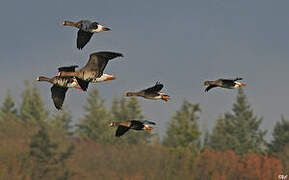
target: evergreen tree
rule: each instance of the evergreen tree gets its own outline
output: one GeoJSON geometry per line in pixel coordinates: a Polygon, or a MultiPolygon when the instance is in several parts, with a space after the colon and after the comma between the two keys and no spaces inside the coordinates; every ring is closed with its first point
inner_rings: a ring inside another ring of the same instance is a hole
{"type": "Polygon", "coordinates": [[[289,144],[289,121],[287,120],[282,116],[281,117],[281,121],[277,122],[274,128],[273,133],[273,138],[272,142],[269,145],[269,151],[272,152],[276,153],[281,152],[286,144],[289,144]]]}
{"type": "Polygon", "coordinates": [[[38,88],[35,86],[31,87],[28,81],[25,81],[25,84],[26,88],[22,93],[22,103],[20,107],[20,117],[25,121],[31,120],[36,121],[42,121],[46,120],[48,116],[48,112],[45,108],[44,103],[40,95],[38,88]]]}
{"type": "Polygon", "coordinates": [[[9,89],[8,92],[3,104],[1,108],[0,107],[0,112],[1,118],[6,119],[13,118],[17,117],[17,110],[15,106],[15,103],[11,95],[11,93],[9,89]]]}
{"type": "Polygon", "coordinates": [[[210,131],[206,130],[204,135],[204,139],[202,149],[205,149],[209,144],[209,132],[210,131]]]}
{"type": "Polygon", "coordinates": [[[41,126],[41,128],[31,139],[29,157],[31,164],[31,180],[48,179],[67,180],[71,175],[71,174],[65,165],[65,161],[71,156],[73,150],[73,146],[71,146],[64,152],[57,152],[58,148],[57,144],[51,142],[45,128],[41,126]]]}
{"type": "Polygon", "coordinates": [[[110,115],[107,111],[104,103],[104,99],[101,98],[97,89],[96,88],[89,92],[86,105],[84,106],[85,116],[82,118],[77,126],[76,133],[80,138],[84,139],[88,139],[100,142],[107,142],[111,140],[111,134],[109,131],[109,123],[110,115]]]}
{"type": "Polygon", "coordinates": [[[163,144],[171,149],[172,152],[170,156],[170,161],[174,162],[168,165],[171,172],[171,176],[176,176],[184,179],[190,172],[189,168],[193,167],[196,162],[196,156],[199,151],[199,147],[201,132],[200,134],[199,127],[197,121],[199,118],[198,114],[201,110],[198,104],[192,104],[185,99],[180,109],[176,111],[175,115],[171,119],[170,123],[163,141],[163,144]],[[176,170],[180,168],[185,170],[181,174],[176,170]]]}
{"type": "Polygon", "coordinates": [[[266,134],[266,131],[263,131],[259,128],[263,118],[257,118],[254,114],[252,109],[247,101],[247,98],[242,88],[239,88],[237,96],[236,101],[233,105],[233,113],[225,113],[225,116],[218,119],[215,127],[214,127],[212,135],[210,137],[210,147],[215,149],[224,151],[229,149],[234,150],[237,154],[242,155],[246,153],[250,150],[257,151],[264,151],[265,147],[264,135],[266,134]]]}
{"type": "Polygon", "coordinates": [[[231,127],[226,124],[226,120],[221,116],[217,119],[215,127],[214,126],[213,132],[209,137],[208,144],[209,146],[215,149],[224,151],[230,149],[229,147],[234,146],[230,144],[233,143],[233,137],[230,133],[226,133],[231,131],[229,128],[231,127]]]}
{"type": "Polygon", "coordinates": [[[200,117],[196,114],[201,111],[199,104],[192,104],[186,100],[185,99],[181,107],[172,118],[172,119],[169,125],[166,135],[164,139],[163,144],[169,147],[175,147],[173,148],[181,147],[194,146],[192,147],[197,148],[199,142],[200,134],[199,128],[197,122],[198,118],[200,117]]]}
{"type": "MultiPolygon", "coordinates": [[[[143,117],[141,107],[136,97],[129,98],[127,101],[125,98],[118,99],[118,97],[115,97],[112,103],[111,111],[112,115],[112,121],[119,121],[138,120],[142,120],[145,118],[143,117]]],[[[129,144],[136,144],[140,142],[148,142],[152,136],[150,132],[148,131],[138,132],[134,131],[130,131],[127,133],[118,140],[129,144]]],[[[115,130],[114,129],[113,134],[114,135],[115,134],[115,130]]]]}
{"type": "Polygon", "coordinates": [[[53,128],[60,130],[68,134],[72,134],[70,133],[72,120],[71,112],[68,110],[67,109],[65,105],[60,112],[59,110],[57,113],[56,112],[52,118],[50,118],[49,123],[53,128]]]}

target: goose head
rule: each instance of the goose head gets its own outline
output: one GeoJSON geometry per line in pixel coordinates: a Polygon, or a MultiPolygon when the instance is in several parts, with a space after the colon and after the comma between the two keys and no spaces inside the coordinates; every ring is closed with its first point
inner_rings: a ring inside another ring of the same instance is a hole
{"type": "Polygon", "coordinates": [[[68,21],[64,21],[60,24],[64,26],[65,26],[69,24],[68,21]]]}
{"type": "Polygon", "coordinates": [[[208,83],[210,82],[206,81],[204,83],[203,81],[203,86],[206,86],[210,84],[208,83]]]}
{"type": "Polygon", "coordinates": [[[144,130],[152,130],[153,128],[147,125],[144,125],[144,130]]]}
{"type": "Polygon", "coordinates": [[[235,81],[234,89],[235,88],[246,86],[246,84],[235,81]]]}
{"type": "Polygon", "coordinates": [[[117,126],[117,123],[113,122],[112,121],[109,125],[109,127],[112,127],[117,126]]]}
{"type": "Polygon", "coordinates": [[[92,30],[92,32],[96,33],[99,32],[104,31],[108,31],[111,29],[103,26],[104,25],[98,24],[97,23],[97,27],[92,30]]]}
{"type": "Polygon", "coordinates": [[[103,74],[102,76],[93,80],[93,82],[98,82],[109,81],[114,80],[117,78],[115,76],[106,74],[103,74]]]}

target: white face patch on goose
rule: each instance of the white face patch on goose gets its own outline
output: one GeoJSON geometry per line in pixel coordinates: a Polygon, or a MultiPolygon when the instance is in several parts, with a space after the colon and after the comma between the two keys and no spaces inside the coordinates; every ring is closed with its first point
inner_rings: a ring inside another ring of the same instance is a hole
{"type": "Polygon", "coordinates": [[[162,96],[165,94],[161,93],[157,93],[160,94],[154,98],[157,99],[162,99],[162,96]]]}
{"type": "Polygon", "coordinates": [[[114,77],[114,76],[106,74],[103,74],[101,77],[93,79],[92,82],[94,83],[106,81],[107,79],[111,79],[111,80],[116,77],[114,77]]]}
{"type": "Polygon", "coordinates": [[[236,81],[234,82],[235,84],[234,88],[237,88],[241,86],[241,83],[236,81]]]}
{"type": "Polygon", "coordinates": [[[73,77],[73,82],[67,84],[67,87],[72,88],[77,86],[78,84],[77,80],[74,78],[73,77]]]}
{"type": "Polygon", "coordinates": [[[91,32],[95,33],[103,31],[103,28],[102,30],[103,26],[99,24],[98,23],[97,29],[93,29],[91,32]]]}
{"type": "Polygon", "coordinates": [[[77,83],[75,82],[72,83],[67,86],[71,88],[77,86],[77,83]]]}
{"type": "Polygon", "coordinates": [[[152,130],[153,128],[145,124],[144,125],[143,130],[152,130]]]}

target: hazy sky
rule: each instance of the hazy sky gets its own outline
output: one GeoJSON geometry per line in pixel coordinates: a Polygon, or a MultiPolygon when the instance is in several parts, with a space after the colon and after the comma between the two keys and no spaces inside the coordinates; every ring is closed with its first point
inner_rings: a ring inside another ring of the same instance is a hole
{"type": "MultiPolygon", "coordinates": [[[[140,99],[146,117],[156,121],[159,126],[157,132],[163,132],[169,119],[180,106],[184,98],[192,102],[199,102],[202,110],[200,123],[202,127],[206,124],[209,128],[213,127],[215,120],[220,113],[231,110],[232,105],[238,91],[215,89],[205,94],[201,83],[205,80],[213,80],[219,78],[243,77],[246,83],[245,92],[256,114],[264,117],[262,128],[271,129],[283,113],[289,119],[288,107],[289,103],[288,89],[289,67],[289,0],[189,0],[185,1],[127,0],[116,1],[108,0],[101,1],[91,0],[51,0],[47,1],[31,0],[20,1],[12,0],[5,0],[0,2],[0,20],[1,24],[0,43],[1,54],[0,79],[0,98],[2,102],[9,87],[12,91],[13,95],[18,98],[24,87],[24,80],[33,80],[40,75],[52,76],[56,74],[58,66],[77,64],[81,66],[87,62],[90,53],[102,50],[110,50],[123,53],[125,57],[109,63],[105,72],[117,76],[115,81],[99,84],[89,85],[99,87],[101,95],[106,98],[109,104],[114,95],[122,96],[127,90],[139,90],[152,85],[157,81],[161,81],[165,86],[163,92],[168,93],[173,99],[169,102],[165,102],[140,99]],[[75,41],[77,30],[70,27],[64,27],[59,24],[64,20],[80,20],[88,19],[97,21],[111,28],[112,31],[95,34],[85,48],[81,51],[77,50],[75,41]]],[[[66,102],[75,115],[81,113],[86,100],[86,94],[71,89],[66,96],[66,102]]],[[[39,84],[42,96],[47,103],[47,107],[54,113],[55,109],[50,98],[50,85],[46,83],[39,84]]]]}

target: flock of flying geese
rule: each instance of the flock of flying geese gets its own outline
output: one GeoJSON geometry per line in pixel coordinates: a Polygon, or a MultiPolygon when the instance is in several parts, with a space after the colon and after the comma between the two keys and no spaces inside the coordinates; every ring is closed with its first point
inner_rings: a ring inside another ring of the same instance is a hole
{"type": "MultiPolygon", "coordinates": [[[[59,73],[55,76],[51,78],[41,76],[36,79],[36,81],[45,81],[54,85],[51,88],[52,99],[57,110],[61,110],[68,88],[74,88],[83,91],[87,91],[89,83],[95,83],[114,80],[115,76],[104,74],[104,70],[108,62],[113,59],[124,56],[120,53],[107,51],[102,51],[91,53],[88,61],[84,67],[76,70],[79,66],[75,65],[58,68],[59,73]]],[[[76,45],[79,50],[83,49],[85,45],[89,42],[93,34],[103,31],[109,31],[110,29],[96,22],[92,22],[88,20],[82,20],[77,22],[65,21],[61,25],[78,28],[76,45]]],[[[110,127],[118,126],[115,136],[120,137],[130,129],[139,130],[152,130],[151,125],[155,125],[155,123],[147,120],[131,120],[127,121],[110,123],[110,127]]],[[[139,96],[148,99],[169,101],[170,96],[160,92],[164,85],[158,82],[155,85],[146,89],[135,92],[128,92],[124,95],[129,97],[134,96],[139,96]]],[[[243,78],[236,78],[234,79],[219,79],[215,81],[206,81],[202,84],[207,87],[205,90],[206,92],[213,88],[218,87],[233,89],[246,85],[237,81],[243,78]]]]}

